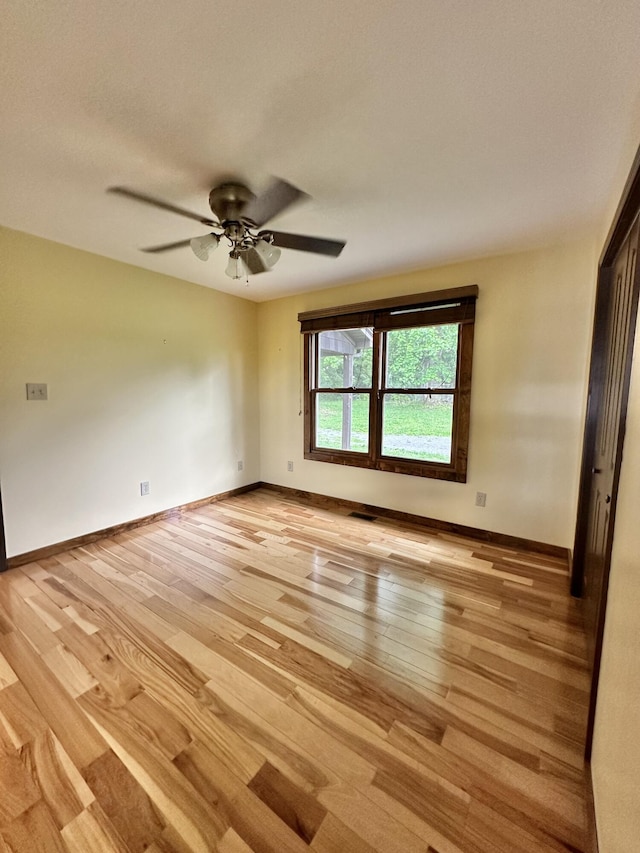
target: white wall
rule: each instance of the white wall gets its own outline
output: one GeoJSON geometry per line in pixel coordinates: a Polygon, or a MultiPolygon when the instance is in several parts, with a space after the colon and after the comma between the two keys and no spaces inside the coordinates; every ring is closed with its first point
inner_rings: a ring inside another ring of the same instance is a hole
{"type": "Polygon", "coordinates": [[[594,298],[595,242],[584,241],[551,249],[487,259],[308,293],[259,305],[260,352],[261,480],[569,547],[573,542],[588,360],[594,298]],[[468,483],[459,484],[303,460],[302,352],[297,313],[303,310],[477,283],[479,287],[474,353],[468,483]],[[474,507],[477,490],[487,492],[487,508],[474,507]],[[294,461],[294,473],[287,473],[287,460],[294,461]]]}
{"type": "Polygon", "coordinates": [[[8,554],[17,554],[258,480],[257,315],[255,303],[12,231],[0,230],[0,467],[8,554]],[[49,383],[48,402],[27,402],[26,382],[49,383]],[[150,480],[150,496],[140,497],[139,482],[150,480]],[[237,460],[244,460],[244,472],[238,473],[237,460]]]}

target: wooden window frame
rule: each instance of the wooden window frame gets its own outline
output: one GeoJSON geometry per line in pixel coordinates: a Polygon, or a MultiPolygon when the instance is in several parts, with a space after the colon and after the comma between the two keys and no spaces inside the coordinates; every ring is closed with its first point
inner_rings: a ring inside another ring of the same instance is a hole
{"type": "Polygon", "coordinates": [[[467,478],[467,470],[475,307],[478,291],[476,284],[464,287],[304,312],[298,315],[304,340],[304,459],[464,483],[467,478]],[[384,395],[393,393],[424,393],[453,395],[453,409],[451,463],[406,459],[382,455],[382,416],[384,395]],[[386,388],[385,351],[386,333],[393,330],[454,323],[459,325],[455,389],[418,388],[386,388]],[[320,332],[373,327],[372,380],[371,388],[318,388],[318,341],[320,332]],[[369,453],[315,447],[315,409],[318,393],[348,393],[369,394],[369,453]]]}

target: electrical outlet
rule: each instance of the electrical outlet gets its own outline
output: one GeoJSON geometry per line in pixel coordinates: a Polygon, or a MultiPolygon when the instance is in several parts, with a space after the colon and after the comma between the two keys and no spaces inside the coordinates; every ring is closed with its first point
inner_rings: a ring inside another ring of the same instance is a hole
{"type": "Polygon", "coordinates": [[[26,386],[27,396],[27,400],[42,400],[46,401],[48,398],[48,393],[47,384],[31,383],[27,383],[26,386]]]}
{"type": "Polygon", "coordinates": [[[238,460],[237,465],[237,469],[239,472],[243,471],[243,460],[238,460]]]}
{"type": "Polygon", "coordinates": [[[140,494],[141,496],[145,496],[149,495],[150,491],[150,485],[149,481],[142,481],[144,482],[140,482],[140,494]]]}
{"type": "Polygon", "coordinates": [[[487,495],[483,492],[477,492],[476,495],[475,505],[478,507],[486,507],[486,501],[487,495]]]}
{"type": "Polygon", "coordinates": [[[294,464],[291,460],[287,462],[287,471],[289,472],[293,472],[294,468],[294,464]]]}

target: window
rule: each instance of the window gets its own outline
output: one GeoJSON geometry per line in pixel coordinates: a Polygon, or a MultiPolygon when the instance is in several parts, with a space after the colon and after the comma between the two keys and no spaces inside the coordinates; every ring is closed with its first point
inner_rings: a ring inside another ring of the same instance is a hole
{"type": "Polygon", "coordinates": [[[314,460],[455,481],[466,482],[473,335],[477,286],[467,287],[303,313],[298,316],[305,339],[305,458],[314,460]]]}

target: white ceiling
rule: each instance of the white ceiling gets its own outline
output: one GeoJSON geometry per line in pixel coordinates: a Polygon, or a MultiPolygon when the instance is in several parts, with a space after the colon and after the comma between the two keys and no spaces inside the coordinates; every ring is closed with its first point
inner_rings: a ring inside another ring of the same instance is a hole
{"type": "Polygon", "coordinates": [[[348,280],[549,243],[591,227],[603,217],[620,164],[622,148],[640,104],[639,0],[280,0],[224,3],[199,0],[109,0],[103,4],[77,0],[4,0],[0,33],[0,224],[258,301],[348,280]],[[224,276],[226,259],[219,250],[204,264],[186,248],[162,255],[141,254],[138,247],[191,237],[207,230],[184,218],[105,193],[107,186],[124,185],[208,216],[208,190],[223,178],[239,177],[259,192],[273,175],[284,177],[314,197],[269,223],[276,229],[348,240],[338,260],[286,250],[273,272],[251,278],[248,287],[224,276]]]}

